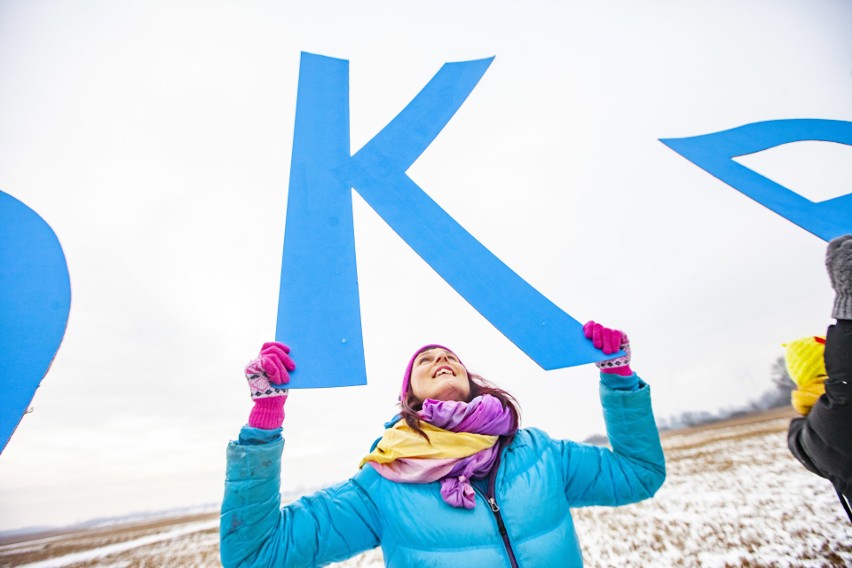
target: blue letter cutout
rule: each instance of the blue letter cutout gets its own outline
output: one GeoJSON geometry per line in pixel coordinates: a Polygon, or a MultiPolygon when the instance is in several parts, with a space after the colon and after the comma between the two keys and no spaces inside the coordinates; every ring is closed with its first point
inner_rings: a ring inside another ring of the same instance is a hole
{"type": "Polygon", "coordinates": [[[21,419],[52,362],[64,336],[70,308],[70,282],[64,254],[53,230],[31,209],[6,193],[0,192],[0,453],[4,449],[21,419]]]}
{"type": "Polygon", "coordinates": [[[454,115],[486,71],[492,59],[445,64],[420,93],[397,116],[356,154],[350,155],[349,136],[348,61],[304,53],[301,60],[276,333],[276,339],[290,344],[298,355],[298,380],[293,380],[292,389],[366,384],[355,253],[351,188],[355,189],[386,223],[459,294],[520,349],[546,370],[583,364],[602,359],[600,353],[583,337],[581,324],[544,297],[483,246],[419,188],[405,173],[454,115]]]}
{"type": "Polygon", "coordinates": [[[852,233],[852,193],[820,202],[813,202],[736,162],[732,158],[758,152],[788,143],[800,141],[824,141],[852,145],[852,122],[816,119],[789,119],[754,123],[716,133],[686,138],[672,139],[660,139],[663,143],[709,173],[778,214],[822,239],[828,241],[840,235],[852,233]]]}

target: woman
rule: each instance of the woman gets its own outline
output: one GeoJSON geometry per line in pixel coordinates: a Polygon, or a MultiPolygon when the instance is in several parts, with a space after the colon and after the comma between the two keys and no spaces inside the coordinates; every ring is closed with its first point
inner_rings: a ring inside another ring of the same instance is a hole
{"type": "Polygon", "coordinates": [[[618,506],[652,497],[665,478],[664,458],[652,413],[649,387],[630,369],[630,350],[626,334],[589,321],[583,332],[605,356],[623,348],[626,355],[599,363],[602,401],[611,449],[553,439],[536,428],[519,429],[518,409],[512,396],[471,373],[451,349],[431,344],[418,350],[407,365],[400,394],[401,412],[362,461],[360,469],[351,479],[280,508],[279,490],[283,408],[286,392],[275,388],[286,384],[295,365],[282,344],[265,344],[259,357],[245,369],[256,403],[238,441],[229,444],[226,486],[220,529],[223,566],[317,566],[340,561],[381,544],[386,565],[419,567],[582,566],[582,558],[569,508],[592,505],[618,506]]]}

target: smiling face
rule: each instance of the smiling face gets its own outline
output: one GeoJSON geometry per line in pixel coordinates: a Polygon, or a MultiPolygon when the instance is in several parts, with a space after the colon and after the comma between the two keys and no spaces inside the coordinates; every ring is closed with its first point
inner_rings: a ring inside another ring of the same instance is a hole
{"type": "Polygon", "coordinates": [[[410,381],[410,388],[415,397],[422,401],[428,399],[443,400],[467,401],[470,395],[470,384],[467,371],[453,352],[442,348],[434,348],[419,353],[413,362],[410,381]]]}

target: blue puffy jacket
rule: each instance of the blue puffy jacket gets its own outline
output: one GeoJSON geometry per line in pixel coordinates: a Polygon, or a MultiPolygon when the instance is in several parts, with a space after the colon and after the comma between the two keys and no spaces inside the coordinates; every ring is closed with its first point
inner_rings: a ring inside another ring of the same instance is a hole
{"type": "Polygon", "coordinates": [[[490,568],[516,565],[522,567],[582,566],[582,557],[570,511],[570,507],[623,505],[652,497],[665,479],[664,458],[651,408],[650,388],[642,382],[639,390],[628,392],[601,386],[601,397],[611,449],[554,439],[536,428],[520,429],[509,446],[504,449],[493,483],[494,507],[485,499],[489,489],[479,484],[477,505],[471,510],[448,506],[440,496],[440,483],[416,484],[389,482],[368,465],[348,480],[280,508],[280,461],[284,443],[279,430],[269,431],[244,427],[238,441],[229,443],[226,484],[220,523],[220,550],[223,566],[313,567],[340,561],[381,544],[385,563],[390,567],[437,567],[490,568]]]}

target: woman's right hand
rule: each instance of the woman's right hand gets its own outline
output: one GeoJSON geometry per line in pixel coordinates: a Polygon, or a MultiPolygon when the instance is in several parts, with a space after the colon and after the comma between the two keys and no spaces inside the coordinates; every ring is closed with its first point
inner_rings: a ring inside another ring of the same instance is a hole
{"type": "Polygon", "coordinates": [[[606,359],[595,363],[601,373],[601,382],[606,386],[612,389],[624,391],[634,391],[639,389],[639,380],[630,367],[631,355],[630,343],[626,334],[622,331],[606,327],[593,321],[588,321],[583,327],[584,336],[592,342],[594,347],[602,351],[603,355],[612,355],[620,349],[625,355],[611,359],[606,359]]]}
{"type": "Polygon", "coordinates": [[[289,355],[290,349],[287,345],[276,342],[268,342],[263,344],[258,356],[245,367],[245,374],[251,387],[251,397],[255,399],[271,396],[282,396],[273,392],[269,389],[278,391],[285,390],[284,385],[290,382],[289,372],[295,371],[295,364],[289,355]]]}
{"type": "Polygon", "coordinates": [[[589,320],[583,327],[584,336],[592,341],[594,347],[602,351],[603,355],[610,355],[620,350],[624,352],[623,356],[612,359],[603,360],[595,363],[602,372],[623,375],[633,374],[629,364],[631,357],[630,344],[627,336],[623,331],[605,327],[601,324],[589,320]]]}
{"type": "Polygon", "coordinates": [[[283,407],[289,391],[284,387],[289,383],[290,378],[289,373],[295,370],[295,364],[289,354],[291,349],[282,343],[274,342],[268,342],[263,344],[258,356],[245,367],[245,375],[249,385],[251,396],[255,404],[250,414],[248,424],[252,427],[266,429],[280,428],[283,423],[284,415],[283,407]]]}

